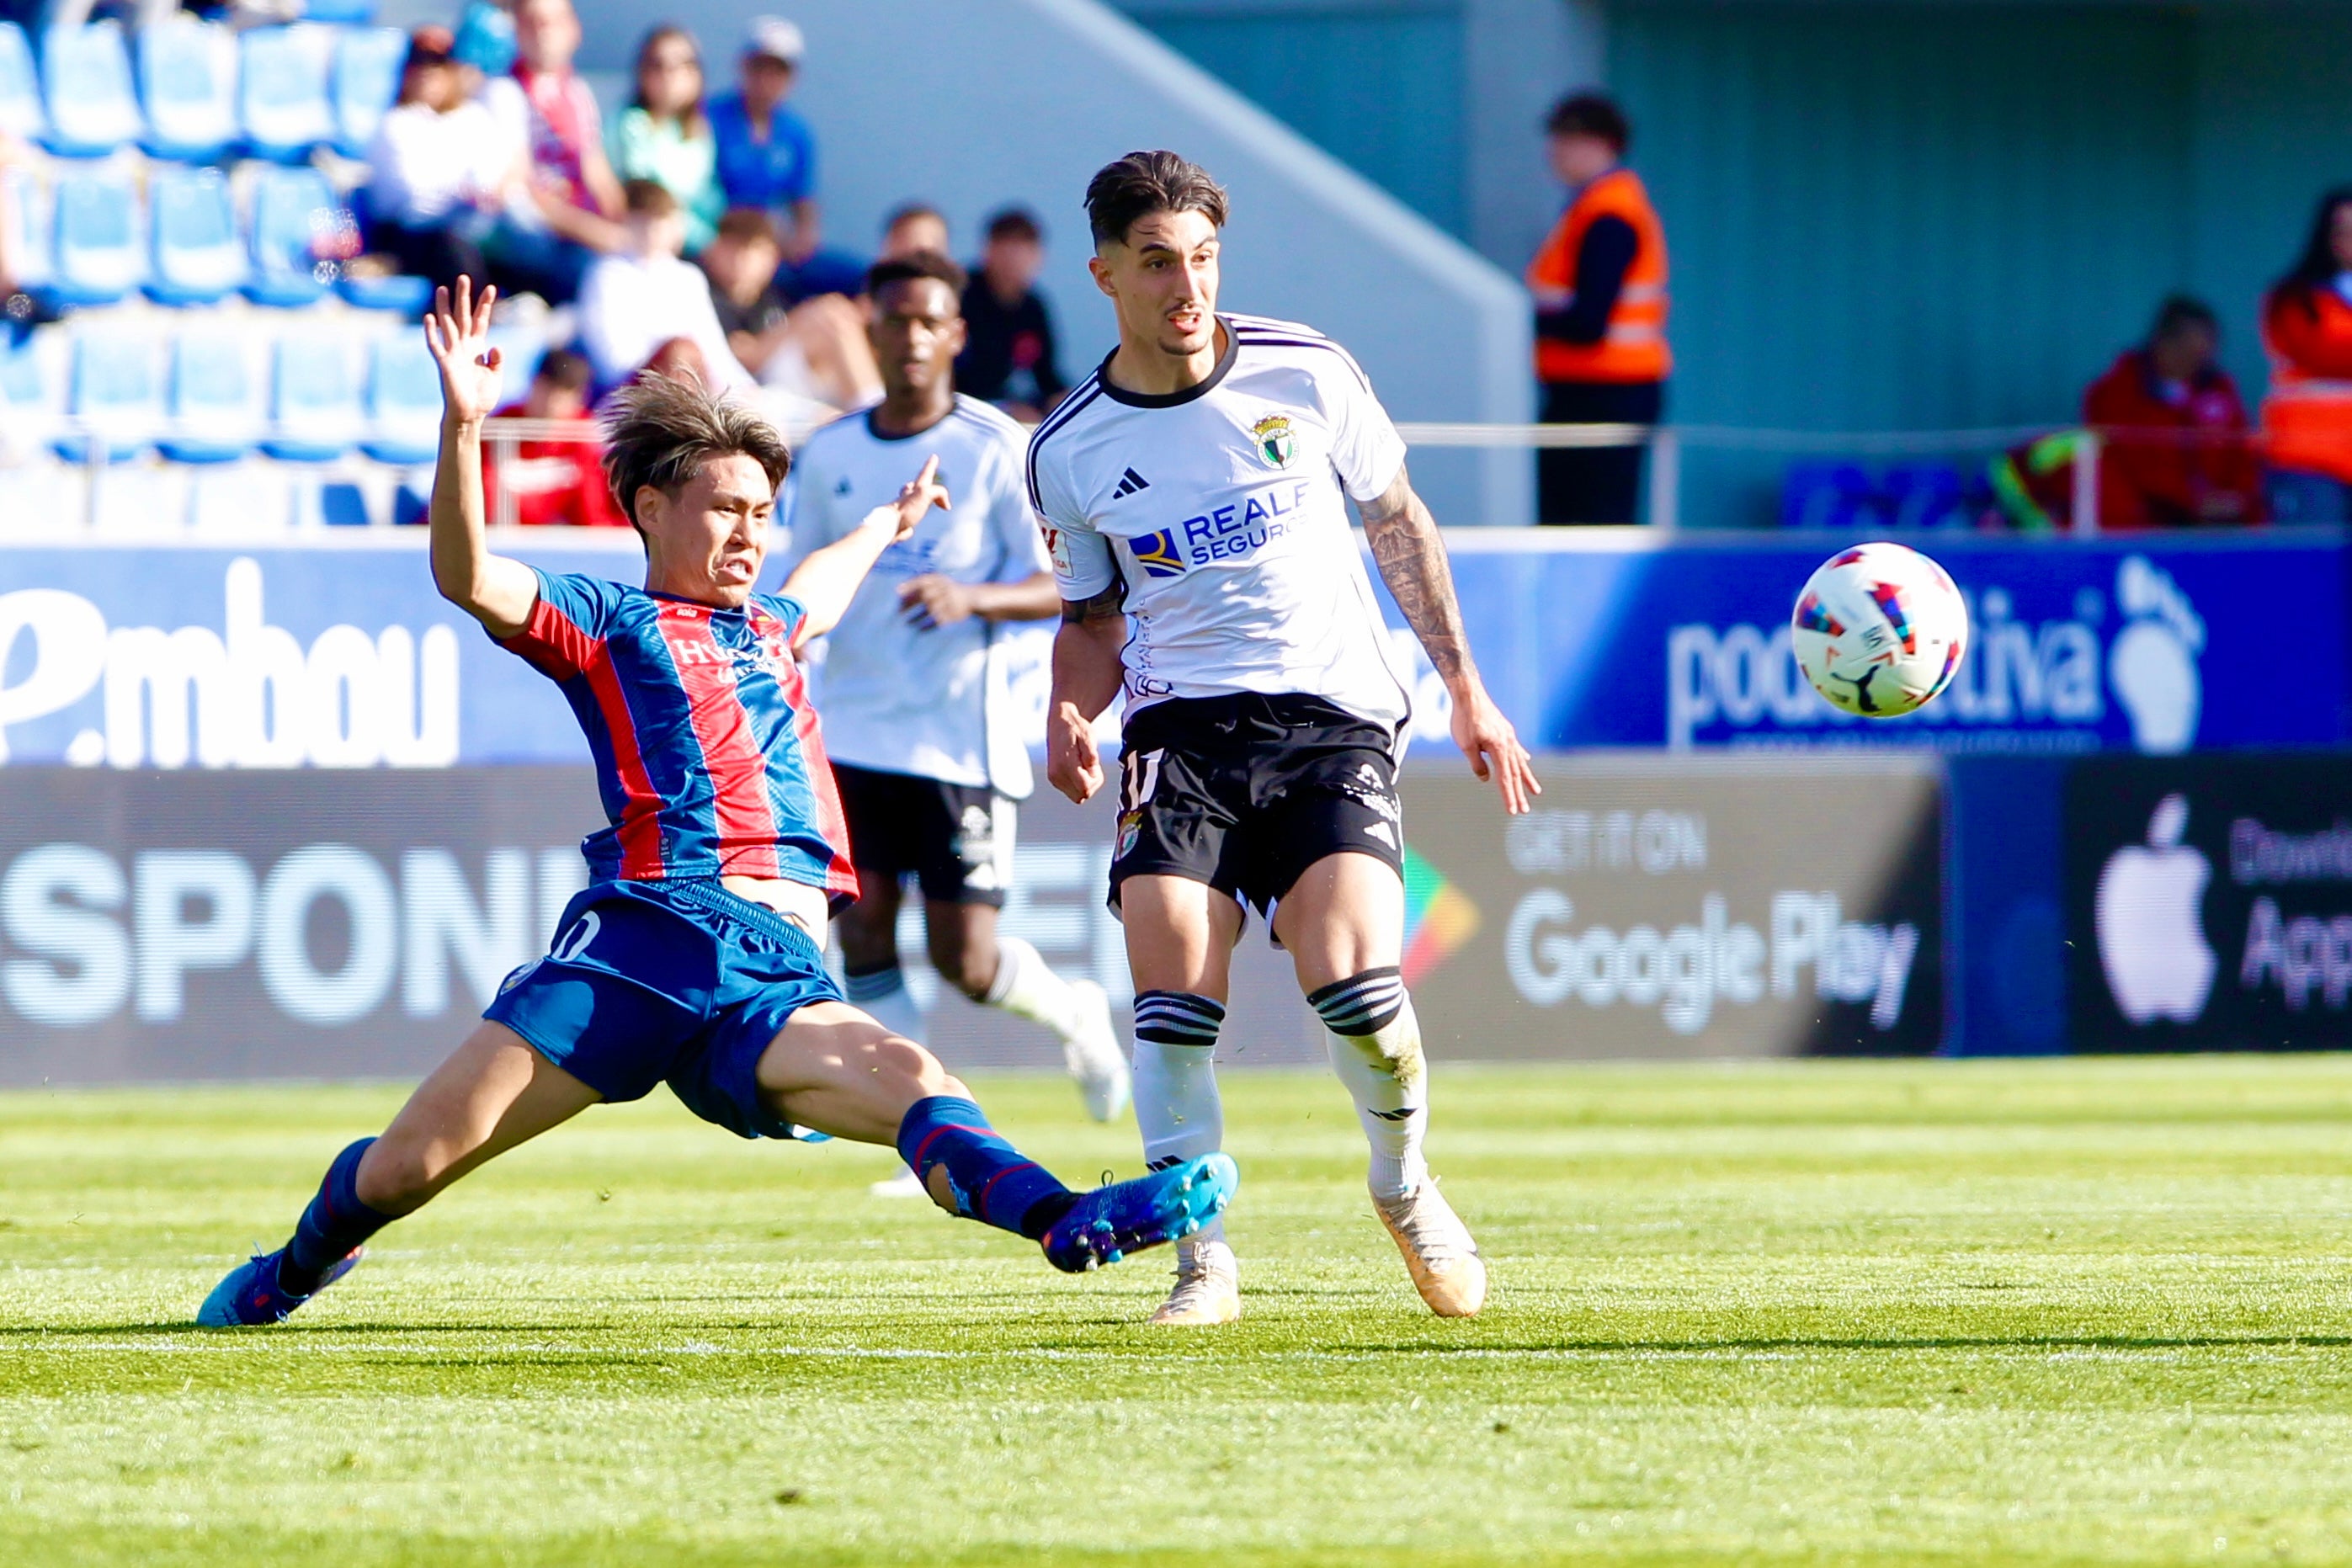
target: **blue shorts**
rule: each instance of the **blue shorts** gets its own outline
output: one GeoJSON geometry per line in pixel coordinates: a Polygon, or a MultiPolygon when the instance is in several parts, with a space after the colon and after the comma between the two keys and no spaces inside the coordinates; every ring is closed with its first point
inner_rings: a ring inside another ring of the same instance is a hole
{"type": "Polygon", "coordinates": [[[755,1077],[760,1057],[793,1012],[814,1002],[843,999],[814,937],[773,911],[728,892],[716,881],[612,881],[591,885],[574,897],[563,913],[551,953],[509,975],[483,1017],[514,1030],[542,1056],[615,1103],[641,1099],[664,1082],[697,1116],[747,1137],[814,1137],[778,1117],[763,1103],[755,1077]]]}

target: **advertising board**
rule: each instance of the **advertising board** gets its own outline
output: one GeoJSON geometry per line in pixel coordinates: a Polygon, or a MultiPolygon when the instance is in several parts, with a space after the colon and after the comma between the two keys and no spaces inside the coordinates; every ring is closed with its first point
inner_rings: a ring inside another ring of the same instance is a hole
{"type": "Polygon", "coordinates": [[[2073,1048],[2078,1051],[2342,1049],[2352,1042],[2352,756],[2294,755],[2086,759],[2071,768],[2063,794],[2065,886],[2073,1048]]]}

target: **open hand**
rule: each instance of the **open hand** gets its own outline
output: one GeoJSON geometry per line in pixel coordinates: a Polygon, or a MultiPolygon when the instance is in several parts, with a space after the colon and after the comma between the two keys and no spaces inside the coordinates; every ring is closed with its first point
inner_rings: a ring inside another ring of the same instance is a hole
{"type": "Polygon", "coordinates": [[[1529,751],[1518,741],[1513,726],[1501,714],[1474,675],[1470,691],[1457,695],[1453,705],[1452,735],[1479,779],[1496,782],[1507,814],[1519,815],[1530,810],[1530,796],[1541,794],[1541,787],[1534,776],[1529,751]]]}
{"type": "Polygon", "coordinates": [[[436,288],[434,305],[423,319],[427,346],[440,370],[446,416],[458,423],[477,423],[488,417],[499,403],[501,352],[489,345],[488,333],[497,289],[486,284],[477,300],[472,294],[470,278],[460,274],[454,296],[447,287],[436,288]]]}

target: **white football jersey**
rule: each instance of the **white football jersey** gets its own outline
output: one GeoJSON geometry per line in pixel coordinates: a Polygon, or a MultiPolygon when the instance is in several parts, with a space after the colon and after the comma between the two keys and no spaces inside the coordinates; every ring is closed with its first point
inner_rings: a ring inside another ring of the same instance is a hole
{"type": "Polygon", "coordinates": [[[1019,581],[1050,568],[1044,540],[1028,507],[1022,470],[1024,431],[991,404],[958,394],[952,413],[929,429],[904,438],[877,435],[868,412],[847,415],[812,433],[796,455],[789,557],[793,559],[846,535],[875,507],[890,502],[935,453],[952,508],[930,510],[911,536],[886,549],[825,643],[814,684],[829,756],[840,762],[1027,797],[1034,780],[1011,694],[1003,645],[1016,629],[972,617],[950,626],[921,630],[908,620],[897,597],[906,580],[934,572],[968,583],[1019,581]]]}
{"type": "Polygon", "coordinates": [[[1229,346],[1206,381],[1179,394],[1149,396],[1115,388],[1099,367],[1045,419],[1028,444],[1029,496],[1044,524],[1062,598],[1084,601],[1123,581],[1130,633],[1123,653],[1128,713],[1160,700],[1246,693],[1313,695],[1366,719],[1398,729],[1409,716],[1408,685],[1396,665],[1349,521],[1347,501],[1375,499],[1396,479],[1405,447],[1360,367],[1345,350],[1312,329],[1256,317],[1221,316],[1229,346]]]}

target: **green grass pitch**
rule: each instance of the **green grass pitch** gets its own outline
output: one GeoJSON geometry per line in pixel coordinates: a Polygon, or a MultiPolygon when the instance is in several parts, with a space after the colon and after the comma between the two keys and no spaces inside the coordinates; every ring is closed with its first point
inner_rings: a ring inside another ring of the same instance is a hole
{"type": "MultiPolygon", "coordinates": [[[[1315,1075],[1228,1075],[1247,1321],[1237,1329],[1171,1335],[1138,1326],[1165,1282],[1165,1253],[1076,1280],[1054,1274],[1023,1244],[863,1190],[890,1162],[877,1149],[754,1146],[696,1124],[667,1100],[596,1112],[478,1176],[383,1238],[364,1267],[281,1330],[212,1335],[184,1322],[244,1243],[277,1244],[332,1150],[380,1124],[400,1097],[389,1088],[226,1088],[0,1095],[0,1563],[1089,1563],[1457,1564],[1496,1563],[2307,1563],[2352,1561],[2352,1060],[2210,1060],[1440,1071],[1434,1155],[1495,1267],[1487,1314],[1446,1324],[1422,1311],[1360,1186],[1360,1142],[1338,1086],[1315,1075]]],[[[980,1085],[1002,1125],[1071,1176],[1138,1168],[1133,1131],[1085,1125],[1062,1082],[1002,1078],[980,1085]]]]}

